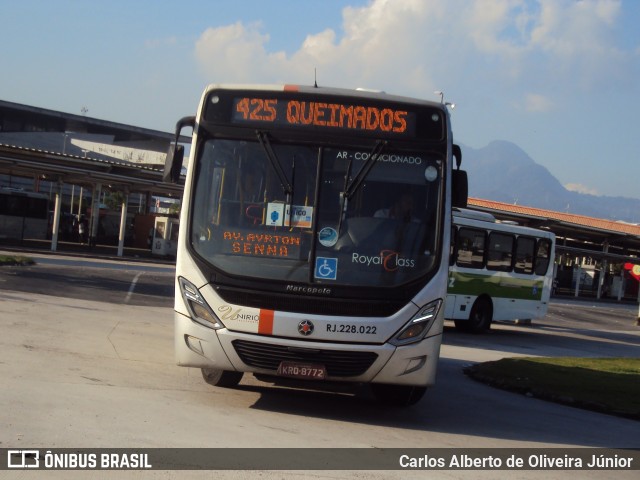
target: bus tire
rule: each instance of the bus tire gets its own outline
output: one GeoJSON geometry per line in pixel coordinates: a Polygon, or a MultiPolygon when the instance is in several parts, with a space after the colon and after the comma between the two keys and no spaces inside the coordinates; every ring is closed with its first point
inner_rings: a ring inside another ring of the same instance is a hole
{"type": "Polygon", "coordinates": [[[490,329],[492,321],[493,311],[492,303],[489,297],[483,296],[476,300],[471,310],[468,320],[456,320],[455,325],[458,330],[475,333],[481,333],[490,329]]]}
{"type": "Polygon", "coordinates": [[[202,368],[201,370],[203,378],[208,384],[219,387],[231,388],[237,386],[243,376],[243,372],[221,370],[215,369],[210,369],[202,368]]]}
{"type": "Polygon", "coordinates": [[[423,398],[427,387],[405,385],[385,384],[378,384],[374,383],[370,385],[372,392],[379,403],[390,406],[402,407],[414,405],[423,398]]]}
{"type": "Polygon", "coordinates": [[[472,308],[469,319],[469,325],[471,332],[478,333],[489,330],[491,326],[493,313],[492,301],[487,297],[479,297],[472,308]]]}

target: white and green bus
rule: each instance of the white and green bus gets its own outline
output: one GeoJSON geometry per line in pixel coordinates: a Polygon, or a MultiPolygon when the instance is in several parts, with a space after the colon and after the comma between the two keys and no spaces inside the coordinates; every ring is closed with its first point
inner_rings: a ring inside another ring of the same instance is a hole
{"type": "MultiPolygon", "coordinates": [[[[460,162],[460,148],[453,144],[449,114],[445,104],[368,91],[290,85],[268,86],[211,86],[205,90],[196,116],[178,121],[176,139],[184,126],[194,128],[183,198],[177,252],[175,312],[175,348],[177,365],[200,368],[205,381],[215,386],[234,387],[245,374],[317,381],[368,383],[381,401],[397,404],[414,404],[434,382],[443,332],[443,310],[448,274],[452,206],[466,202],[466,174],[451,164],[460,162]]],[[[166,180],[178,181],[182,162],[180,145],[167,157],[166,180]]]]}
{"type": "Polygon", "coordinates": [[[542,317],[546,314],[552,286],[554,267],[555,235],[549,231],[526,227],[510,222],[499,222],[491,214],[464,209],[454,209],[450,260],[449,281],[445,311],[445,318],[453,321],[459,330],[481,332],[489,329],[493,321],[529,320],[542,317]]]}

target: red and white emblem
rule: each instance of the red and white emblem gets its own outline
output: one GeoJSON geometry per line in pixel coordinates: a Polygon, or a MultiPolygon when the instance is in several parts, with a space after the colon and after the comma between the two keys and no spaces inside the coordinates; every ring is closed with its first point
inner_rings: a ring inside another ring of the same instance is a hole
{"type": "Polygon", "coordinates": [[[308,320],[302,320],[298,325],[298,331],[301,335],[306,336],[312,334],[314,330],[314,326],[312,322],[308,320]]]}

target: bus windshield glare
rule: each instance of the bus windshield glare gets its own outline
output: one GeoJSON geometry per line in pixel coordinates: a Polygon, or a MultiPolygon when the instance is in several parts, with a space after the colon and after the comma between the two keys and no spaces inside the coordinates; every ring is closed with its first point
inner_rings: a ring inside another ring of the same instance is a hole
{"type": "Polygon", "coordinates": [[[391,148],[373,150],[377,142],[371,141],[371,148],[340,148],[291,143],[276,143],[258,135],[254,141],[243,139],[206,139],[198,153],[193,199],[190,242],[195,253],[214,268],[233,276],[302,284],[358,286],[397,287],[429,275],[439,265],[443,192],[444,154],[424,151],[395,151],[391,148]],[[363,179],[347,194],[346,190],[359,175],[363,179]]]}

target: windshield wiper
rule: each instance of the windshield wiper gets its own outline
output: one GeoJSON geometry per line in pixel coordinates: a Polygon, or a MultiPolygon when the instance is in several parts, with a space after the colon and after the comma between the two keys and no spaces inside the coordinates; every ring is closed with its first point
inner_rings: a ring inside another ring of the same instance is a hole
{"type": "Polygon", "coordinates": [[[293,188],[286,175],[273,149],[267,133],[260,131],[256,131],[257,137],[265,153],[277,175],[284,193],[287,197],[287,203],[288,203],[293,192],[293,188]]]}
{"type": "Polygon", "coordinates": [[[337,230],[339,236],[341,235],[341,231],[343,222],[348,206],[348,200],[346,197],[346,192],[348,188],[349,184],[349,179],[351,171],[352,164],[352,160],[350,157],[345,174],[343,190],[340,194],[340,199],[339,216],[337,230]]]}
{"type": "Polygon", "coordinates": [[[375,165],[379,157],[388,144],[388,142],[384,140],[378,140],[372,150],[364,165],[360,169],[353,179],[349,182],[349,177],[351,172],[352,162],[350,159],[345,174],[344,189],[340,197],[340,216],[338,222],[338,235],[340,235],[343,222],[348,206],[348,202],[364,181],[371,170],[375,165]]]}
{"type": "MultiPolygon", "coordinates": [[[[362,184],[371,170],[375,165],[379,157],[388,144],[387,140],[378,140],[365,163],[361,168],[356,175],[346,186],[343,195],[347,200],[351,198],[362,184]]],[[[350,167],[347,172],[345,180],[348,178],[350,167]]]]}
{"type": "Polygon", "coordinates": [[[292,157],[291,176],[291,184],[290,182],[291,195],[287,194],[287,202],[290,206],[289,207],[289,226],[293,225],[292,224],[292,218],[294,209],[293,206],[293,200],[292,195],[295,183],[295,162],[296,158],[294,153],[292,157]]]}

